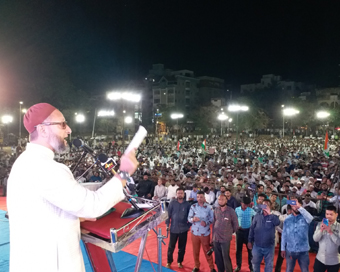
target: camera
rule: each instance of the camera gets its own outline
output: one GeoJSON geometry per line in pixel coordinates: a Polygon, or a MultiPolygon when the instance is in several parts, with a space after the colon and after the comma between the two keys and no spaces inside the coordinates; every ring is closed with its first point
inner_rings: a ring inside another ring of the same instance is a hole
{"type": "Polygon", "coordinates": [[[210,245],[212,247],[205,253],[209,256],[211,256],[214,251],[213,244],[212,242],[210,245]]]}

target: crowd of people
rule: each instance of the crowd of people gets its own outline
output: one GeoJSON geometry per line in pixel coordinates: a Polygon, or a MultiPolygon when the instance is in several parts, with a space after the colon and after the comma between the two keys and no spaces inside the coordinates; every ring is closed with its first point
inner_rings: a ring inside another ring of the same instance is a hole
{"type": "MultiPolygon", "coordinates": [[[[215,136],[206,139],[207,148],[201,148],[202,139],[183,138],[179,146],[176,141],[157,141],[148,138],[137,151],[139,166],[132,178],[136,185],[136,195],[150,199],[168,200],[169,217],[167,221],[170,232],[167,267],[173,268],[173,252],[178,242],[177,266],[182,267],[186,246],[192,246],[195,265],[192,271],[200,271],[200,251],[201,247],[211,270],[216,272],[214,262],[218,271],[240,271],[242,264],[242,249],[244,244],[248,252],[248,266],[250,271],[259,272],[261,261],[265,262],[265,271],[281,271],[282,263],[286,260],[286,271],[293,271],[297,260],[302,272],[309,271],[309,251],[317,252],[313,271],[339,271],[340,226],[337,219],[339,189],[338,185],[340,150],[336,141],[332,139],[329,144],[329,156],[325,156],[323,140],[316,138],[283,139],[279,138],[242,140],[237,143],[233,140],[215,136]],[[234,233],[236,237],[236,267],[232,264],[229,251],[234,233]],[[276,245],[280,252],[274,265],[274,254],[276,245]],[[187,236],[190,231],[192,245],[187,245],[187,236]]],[[[90,156],[76,165],[83,151],[71,146],[69,152],[56,155],[55,160],[63,163],[73,170],[74,176],[80,183],[91,182],[106,182],[106,175],[90,156]]],[[[119,160],[126,146],[122,143],[100,141],[96,143],[86,142],[95,149],[97,155],[103,153],[112,158],[119,165],[119,160]]],[[[6,185],[7,176],[15,159],[26,148],[19,146],[12,155],[3,154],[1,161],[2,185],[6,185]]]]}

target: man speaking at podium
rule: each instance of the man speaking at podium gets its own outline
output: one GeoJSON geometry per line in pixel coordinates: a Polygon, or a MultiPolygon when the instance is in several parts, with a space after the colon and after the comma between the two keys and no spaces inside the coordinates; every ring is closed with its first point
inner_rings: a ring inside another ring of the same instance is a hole
{"type": "MultiPolygon", "coordinates": [[[[80,225],[79,218],[95,218],[103,214],[117,203],[124,199],[123,188],[126,182],[117,175],[95,192],[85,188],[76,181],[68,167],[63,164],[58,163],[53,159],[55,153],[60,153],[66,150],[67,144],[66,139],[71,132],[62,113],[50,104],[40,103],[31,107],[24,116],[24,125],[30,136],[30,143],[14,164],[8,180],[8,194],[7,201],[10,229],[10,272],[69,272],[81,272],[85,271],[80,245],[80,225]]],[[[120,171],[127,172],[131,174],[137,169],[137,161],[133,150],[128,155],[124,155],[121,160],[120,171]]]]}

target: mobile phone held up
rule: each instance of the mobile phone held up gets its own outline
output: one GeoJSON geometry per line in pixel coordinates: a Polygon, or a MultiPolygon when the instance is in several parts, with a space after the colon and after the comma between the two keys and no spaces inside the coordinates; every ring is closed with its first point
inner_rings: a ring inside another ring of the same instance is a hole
{"type": "Polygon", "coordinates": [[[257,206],[261,209],[266,209],[267,207],[267,205],[261,204],[260,204],[257,206]]]}
{"type": "Polygon", "coordinates": [[[294,200],[287,200],[286,202],[287,206],[288,204],[291,205],[296,205],[296,201],[294,200]]]}
{"type": "Polygon", "coordinates": [[[323,218],[323,221],[322,221],[324,225],[329,226],[329,220],[325,218],[323,218]]]}

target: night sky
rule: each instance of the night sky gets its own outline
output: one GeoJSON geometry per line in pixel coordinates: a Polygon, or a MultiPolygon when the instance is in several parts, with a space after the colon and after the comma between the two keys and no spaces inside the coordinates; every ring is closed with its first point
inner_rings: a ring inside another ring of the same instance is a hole
{"type": "Polygon", "coordinates": [[[36,89],[42,87],[47,80],[57,74],[63,76],[78,89],[93,93],[102,93],[113,88],[124,86],[144,78],[153,63],[164,63],[167,68],[193,70],[196,76],[208,75],[222,78],[237,88],[239,84],[259,82],[262,74],[270,73],[279,74],[288,79],[315,84],[319,86],[339,86],[340,64],[340,1],[173,1],[167,0],[149,1],[145,0],[127,1],[116,0],[102,1],[10,1],[0,0],[0,90],[2,103],[15,103],[19,100],[28,100],[33,102],[37,94],[36,89]]]}

